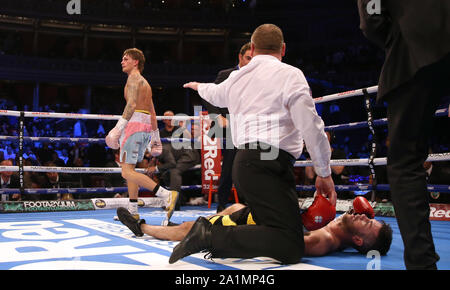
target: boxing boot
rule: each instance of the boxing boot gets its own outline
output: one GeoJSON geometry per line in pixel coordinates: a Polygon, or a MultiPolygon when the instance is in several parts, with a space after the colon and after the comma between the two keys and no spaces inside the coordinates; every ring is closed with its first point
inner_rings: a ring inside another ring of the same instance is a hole
{"type": "Polygon", "coordinates": [[[193,226],[189,232],[185,237],[174,249],[169,259],[169,263],[172,264],[181,259],[192,254],[200,252],[206,250],[210,250],[212,246],[212,225],[207,219],[203,217],[199,217],[196,221],[193,226]]]}

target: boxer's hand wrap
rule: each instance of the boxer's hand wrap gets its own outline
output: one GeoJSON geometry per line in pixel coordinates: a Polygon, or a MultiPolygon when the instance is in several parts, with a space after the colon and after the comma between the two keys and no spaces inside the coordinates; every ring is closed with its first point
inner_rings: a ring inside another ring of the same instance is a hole
{"type": "Polygon", "coordinates": [[[163,150],[162,145],[160,138],[159,130],[157,129],[155,130],[150,132],[151,138],[151,140],[147,148],[150,152],[151,155],[155,157],[161,155],[163,150]]]}
{"type": "Polygon", "coordinates": [[[353,213],[360,214],[365,214],[368,218],[373,219],[375,216],[374,211],[372,207],[366,198],[361,196],[359,196],[355,198],[353,202],[353,213]]]}
{"type": "Polygon", "coordinates": [[[313,202],[309,208],[302,215],[302,219],[304,227],[309,231],[316,230],[323,227],[335,218],[336,214],[336,208],[332,205],[330,201],[320,194],[315,194],[315,198],[313,202]]]}
{"type": "Polygon", "coordinates": [[[127,120],[122,117],[121,117],[114,128],[111,130],[105,138],[105,143],[106,141],[107,146],[113,149],[118,149],[119,147],[119,139],[124,129],[128,122],[127,120]]]}

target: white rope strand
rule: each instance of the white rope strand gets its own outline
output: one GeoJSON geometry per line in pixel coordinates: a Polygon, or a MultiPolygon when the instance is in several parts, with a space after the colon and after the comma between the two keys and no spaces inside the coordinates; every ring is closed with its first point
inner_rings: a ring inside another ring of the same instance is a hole
{"type": "MultiPolygon", "coordinates": [[[[24,172],[49,172],[72,173],[121,173],[121,168],[83,167],[57,167],[35,166],[24,166],[24,172]]],[[[334,159],[330,161],[330,166],[368,166],[368,158],[361,159],[334,159]]],[[[450,159],[450,152],[430,154],[426,161],[430,162],[449,161],[450,159]]],[[[304,167],[313,166],[313,161],[296,161],[294,167],[304,167]]],[[[17,166],[0,166],[0,172],[5,171],[17,172],[20,168],[17,166]]],[[[374,165],[387,165],[387,157],[374,158],[374,165]]],[[[145,173],[145,169],[140,168],[136,168],[136,171],[140,172],[145,173]]],[[[200,169],[202,165],[197,165],[192,168],[195,169],[200,169]]]]}
{"type": "Polygon", "coordinates": [[[370,94],[375,93],[378,91],[378,86],[371,86],[373,87],[361,88],[363,89],[352,90],[324,96],[312,99],[317,103],[321,103],[333,101],[335,100],[347,98],[356,96],[360,96],[364,95],[363,90],[368,90],[366,91],[370,94]]]}
{"type": "MultiPolygon", "coordinates": [[[[120,119],[121,115],[111,115],[91,114],[69,113],[42,112],[34,112],[26,111],[24,113],[24,117],[52,118],[56,118],[79,119],[104,120],[116,120],[120,119]]],[[[180,121],[189,120],[200,120],[200,116],[189,116],[156,116],[156,120],[169,120],[167,119],[180,121]]],[[[20,111],[4,110],[0,110],[0,116],[9,116],[20,117],[20,111]]]]}
{"type": "MultiPolygon", "coordinates": [[[[330,162],[330,166],[368,166],[369,158],[364,158],[362,159],[332,159],[330,162]]],[[[429,155],[426,161],[431,162],[446,161],[450,161],[450,151],[445,153],[438,153],[429,155]]],[[[296,161],[294,167],[304,167],[313,166],[313,162],[308,160],[309,161],[296,161]]],[[[374,164],[378,166],[387,164],[387,157],[381,157],[379,158],[374,158],[374,164]]]]}
{"type": "MultiPolygon", "coordinates": [[[[71,173],[75,174],[78,173],[83,174],[106,173],[121,173],[123,169],[115,167],[109,167],[102,168],[104,167],[60,167],[38,166],[24,166],[24,172],[50,172],[67,173],[71,173]]],[[[0,166],[0,172],[6,171],[13,172],[19,172],[19,166],[0,166]]],[[[137,172],[145,173],[145,168],[136,168],[137,172]]],[[[197,165],[191,168],[198,169],[202,167],[199,165],[197,165]]]]}

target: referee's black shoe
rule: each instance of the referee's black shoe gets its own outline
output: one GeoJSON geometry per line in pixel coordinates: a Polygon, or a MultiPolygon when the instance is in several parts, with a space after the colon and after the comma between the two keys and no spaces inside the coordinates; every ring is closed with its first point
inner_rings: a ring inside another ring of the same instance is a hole
{"type": "Polygon", "coordinates": [[[145,224],[145,220],[141,219],[137,220],[127,209],[123,207],[119,207],[117,210],[117,215],[120,221],[126,226],[133,232],[135,236],[140,237],[142,237],[144,234],[141,229],[141,224],[145,224]]]}
{"type": "Polygon", "coordinates": [[[185,257],[202,251],[211,249],[212,239],[212,235],[211,231],[212,225],[207,219],[203,217],[199,217],[194,224],[191,229],[185,237],[174,249],[169,259],[169,263],[172,264],[179,260],[185,257]]]}

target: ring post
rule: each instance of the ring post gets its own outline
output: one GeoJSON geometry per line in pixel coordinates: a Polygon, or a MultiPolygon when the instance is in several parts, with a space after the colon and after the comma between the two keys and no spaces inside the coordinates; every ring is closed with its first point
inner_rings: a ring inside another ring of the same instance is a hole
{"type": "Polygon", "coordinates": [[[22,195],[24,192],[24,170],[23,157],[24,133],[24,122],[25,116],[24,111],[20,111],[19,122],[19,156],[18,160],[19,172],[20,192],[22,195]]]}
{"type": "Polygon", "coordinates": [[[370,154],[368,161],[368,165],[371,173],[372,183],[372,187],[371,202],[375,201],[375,197],[377,188],[376,189],[377,182],[376,177],[374,160],[376,156],[377,149],[376,134],[374,127],[371,102],[370,94],[368,92],[366,88],[362,90],[364,96],[365,102],[365,106],[367,114],[367,121],[369,129],[372,135],[372,140],[370,154]]]}

